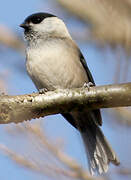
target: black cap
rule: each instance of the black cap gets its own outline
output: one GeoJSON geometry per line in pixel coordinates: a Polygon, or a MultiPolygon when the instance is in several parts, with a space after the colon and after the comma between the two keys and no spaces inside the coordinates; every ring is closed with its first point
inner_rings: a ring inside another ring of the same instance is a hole
{"type": "Polygon", "coordinates": [[[28,27],[29,23],[38,24],[44,20],[46,18],[51,17],[55,17],[57,16],[48,13],[44,13],[40,12],[41,13],[36,13],[29,16],[25,19],[24,23],[21,24],[20,27],[25,28],[27,28],[28,27]]]}

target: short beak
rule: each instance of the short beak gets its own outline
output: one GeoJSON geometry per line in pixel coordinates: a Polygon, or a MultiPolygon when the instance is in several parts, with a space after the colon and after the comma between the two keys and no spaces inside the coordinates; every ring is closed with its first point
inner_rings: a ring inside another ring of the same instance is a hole
{"type": "Polygon", "coordinates": [[[19,25],[21,27],[25,29],[29,28],[29,24],[25,23],[23,23],[19,25]]]}

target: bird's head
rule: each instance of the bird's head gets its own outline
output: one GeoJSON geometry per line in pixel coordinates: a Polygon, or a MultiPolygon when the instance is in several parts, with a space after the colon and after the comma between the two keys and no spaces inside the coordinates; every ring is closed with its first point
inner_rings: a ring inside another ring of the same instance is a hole
{"type": "Polygon", "coordinates": [[[28,40],[30,40],[34,38],[36,39],[41,38],[45,38],[54,36],[59,37],[70,37],[70,36],[66,27],[64,23],[61,19],[54,15],[46,13],[36,13],[27,17],[24,21],[20,26],[20,27],[24,28],[25,32],[24,30],[25,38],[28,40]]]}

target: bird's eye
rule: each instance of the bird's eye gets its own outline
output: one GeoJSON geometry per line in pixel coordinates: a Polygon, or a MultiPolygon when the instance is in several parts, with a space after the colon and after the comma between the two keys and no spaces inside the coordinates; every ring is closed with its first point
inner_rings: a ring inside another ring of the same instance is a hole
{"type": "Polygon", "coordinates": [[[34,24],[39,24],[42,20],[43,19],[39,17],[35,17],[31,19],[31,22],[34,24]]]}

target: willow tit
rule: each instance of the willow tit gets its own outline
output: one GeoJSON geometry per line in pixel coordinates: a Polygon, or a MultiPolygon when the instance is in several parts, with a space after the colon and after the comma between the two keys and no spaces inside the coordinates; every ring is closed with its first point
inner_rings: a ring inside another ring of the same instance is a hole
{"type": "MultiPolygon", "coordinates": [[[[80,50],[76,44],[71,37],[63,21],[59,18],[51,14],[45,13],[37,13],[29,16],[25,20],[20,26],[24,29],[24,35],[27,42],[26,55],[26,63],[27,71],[32,80],[36,86],[38,90],[46,88],[48,90],[54,90],[58,88],[78,88],[82,87],[86,83],[91,82],[95,85],[93,78],[88,68],[85,60],[80,50]]],[[[101,117],[100,110],[91,110],[93,111],[85,110],[80,111],[73,111],[69,113],[63,113],[64,118],[76,128],[78,129],[81,134],[84,143],[88,158],[89,166],[91,174],[98,173],[100,174],[108,171],[108,165],[110,162],[118,166],[119,161],[115,153],[107,141],[100,128],[102,121],[101,117]]]]}

